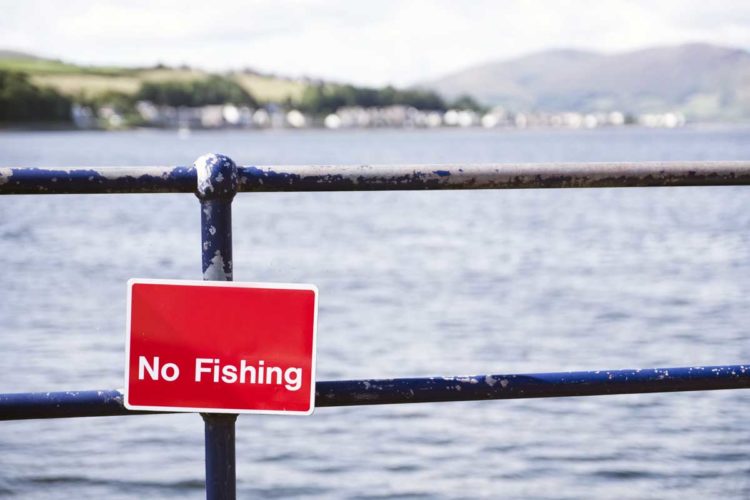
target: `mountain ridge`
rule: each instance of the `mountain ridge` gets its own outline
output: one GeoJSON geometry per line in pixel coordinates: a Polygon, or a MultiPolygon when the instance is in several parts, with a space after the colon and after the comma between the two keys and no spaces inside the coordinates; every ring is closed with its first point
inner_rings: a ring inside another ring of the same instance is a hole
{"type": "Polygon", "coordinates": [[[750,119],[750,52],[738,48],[717,46],[704,43],[690,43],[680,45],[652,47],[613,54],[573,49],[555,49],[537,52],[513,59],[479,64],[418,85],[440,92],[448,98],[467,93],[489,106],[502,106],[512,111],[577,111],[581,112],[620,111],[633,114],[677,111],[697,120],[750,119]]]}

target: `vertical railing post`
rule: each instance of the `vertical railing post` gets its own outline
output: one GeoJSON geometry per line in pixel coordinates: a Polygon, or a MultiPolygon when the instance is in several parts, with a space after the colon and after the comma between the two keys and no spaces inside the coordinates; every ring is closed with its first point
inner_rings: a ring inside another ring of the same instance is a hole
{"type": "MultiPolygon", "coordinates": [[[[197,175],[197,188],[196,193],[201,203],[201,231],[203,280],[228,281],[233,280],[231,209],[231,203],[237,191],[238,183],[237,168],[233,161],[224,155],[209,154],[198,158],[194,164],[197,175]]],[[[206,496],[208,500],[234,500],[236,495],[235,446],[235,423],[237,414],[202,414],[205,424],[206,496]]]]}

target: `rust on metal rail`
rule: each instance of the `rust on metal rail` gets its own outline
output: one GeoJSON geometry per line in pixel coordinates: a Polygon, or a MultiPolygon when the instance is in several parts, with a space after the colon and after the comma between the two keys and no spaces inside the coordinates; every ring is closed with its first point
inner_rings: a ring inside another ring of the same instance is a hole
{"type": "MultiPolygon", "coordinates": [[[[405,165],[313,165],[291,166],[246,166],[237,168],[240,192],[415,190],[442,189],[495,189],[696,186],[737,185],[750,185],[750,161],[727,162],[651,162],[585,163],[405,165]]],[[[132,167],[0,168],[0,194],[61,194],[195,192],[197,177],[195,167],[177,166],[173,167],[132,167]]]]}

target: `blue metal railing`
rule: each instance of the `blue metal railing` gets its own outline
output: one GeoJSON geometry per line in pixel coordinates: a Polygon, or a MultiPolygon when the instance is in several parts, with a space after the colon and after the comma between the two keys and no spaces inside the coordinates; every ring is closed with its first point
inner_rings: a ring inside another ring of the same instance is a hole
{"type": "MultiPolygon", "coordinates": [[[[367,405],[537,398],[712,390],[750,388],[750,365],[679,368],[646,369],[475,376],[322,381],[316,383],[316,407],[357,406],[367,405]]],[[[153,413],[127,410],[123,404],[123,395],[119,390],[78,391],[7,394],[0,394],[0,420],[10,420],[131,415],[153,413]]]]}
{"type": "MultiPolygon", "coordinates": [[[[361,165],[313,166],[236,166],[237,183],[236,189],[240,192],[396,190],[449,189],[508,189],[531,188],[692,186],[727,185],[750,185],[750,162],[723,162],[578,163],[453,165],[361,165]]],[[[85,167],[63,168],[0,168],[0,194],[54,194],[196,192],[197,167],[160,167],[85,167]]]]}
{"type": "MultiPolygon", "coordinates": [[[[130,193],[195,192],[201,203],[202,267],[204,280],[228,281],[233,279],[232,259],[231,204],[238,191],[315,191],[425,189],[505,189],[530,188],[750,185],[750,162],[616,163],[508,165],[372,166],[237,167],[231,159],[221,155],[204,155],[191,167],[28,168],[0,168],[0,194],[130,193]]],[[[486,375],[464,377],[406,378],[316,382],[316,403],[317,407],[624,394],[749,388],[750,384],[750,365],[528,374],[486,375]]],[[[146,413],[124,409],[122,392],[114,390],[0,394],[0,420],[130,415],[146,413]]],[[[206,492],[209,499],[235,498],[235,415],[204,413],[206,453],[206,492]]]]}

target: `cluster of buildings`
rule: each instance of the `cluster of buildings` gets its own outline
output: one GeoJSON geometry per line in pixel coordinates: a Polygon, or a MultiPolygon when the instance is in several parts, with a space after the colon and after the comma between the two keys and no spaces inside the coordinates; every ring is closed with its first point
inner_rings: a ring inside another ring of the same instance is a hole
{"type": "Polygon", "coordinates": [[[450,109],[445,112],[425,111],[399,106],[385,108],[362,108],[358,107],[342,108],[324,118],[323,125],[327,128],[409,127],[435,128],[445,127],[522,128],[570,128],[574,129],[632,125],[669,128],[684,126],[686,122],[685,116],[680,113],[647,114],[634,116],[628,115],[618,111],[593,113],[563,112],[558,113],[544,112],[513,113],[500,108],[495,108],[485,113],[480,113],[473,110],[450,109]]]}
{"type": "MultiPolygon", "coordinates": [[[[648,114],[633,116],[616,111],[607,113],[545,112],[513,113],[500,108],[495,108],[485,113],[469,110],[450,109],[444,112],[419,110],[412,107],[398,105],[378,108],[344,107],[324,117],[313,117],[295,109],[289,110],[273,104],[255,109],[230,104],[195,107],[181,107],[157,106],[147,101],[139,101],[135,107],[139,124],[153,127],[183,129],[258,128],[314,128],[340,129],[389,127],[394,128],[482,127],[487,128],[569,128],[574,129],[632,125],[671,128],[683,126],[687,120],[681,113],[648,114]]],[[[120,128],[129,125],[125,117],[112,107],[104,105],[95,112],[88,108],[76,106],[73,111],[73,119],[77,126],[84,128],[103,126],[107,128],[120,128]]]]}
{"type": "Polygon", "coordinates": [[[181,107],[157,106],[147,101],[141,101],[136,104],[136,110],[146,125],[166,128],[193,129],[232,128],[267,128],[304,127],[305,123],[300,121],[298,117],[293,114],[287,119],[289,113],[284,112],[280,107],[272,105],[255,109],[244,106],[237,106],[232,104],[216,105],[210,105],[198,107],[181,107]]]}

